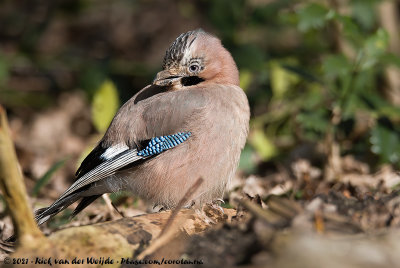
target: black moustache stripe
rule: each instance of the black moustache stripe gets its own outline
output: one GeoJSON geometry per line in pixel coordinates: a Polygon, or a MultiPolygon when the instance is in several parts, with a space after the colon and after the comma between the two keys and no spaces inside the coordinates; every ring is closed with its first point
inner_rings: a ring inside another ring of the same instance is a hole
{"type": "Polygon", "coordinates": [[[189,86],[196,85],[204,81],[205,80],[200,77],[196,76],[191,76],[187,77],[183,77],[181,80],[181,84],[184,86],[189,86]]]}

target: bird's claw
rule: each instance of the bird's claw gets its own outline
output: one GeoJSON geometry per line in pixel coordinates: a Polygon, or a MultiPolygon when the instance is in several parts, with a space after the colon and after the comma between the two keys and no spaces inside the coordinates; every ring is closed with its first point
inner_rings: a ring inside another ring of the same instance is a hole
{"type": "Polygon", "coordinates": [[[225,204],[225,201],[223,199],[219,198],[214,200],[213,200],[210,205],[215,209],[217,209],[223,213],[221,214],[225,214],[225,213],[222,207],[221,208],[221,204],[225,204]]]}
{"type": "Polygon", "coordinates": [[[215,203],[219,202],[223,204],[225,204],[225,202],[222,198],[218,198],[216,199],[211,203],[215,203]]]}

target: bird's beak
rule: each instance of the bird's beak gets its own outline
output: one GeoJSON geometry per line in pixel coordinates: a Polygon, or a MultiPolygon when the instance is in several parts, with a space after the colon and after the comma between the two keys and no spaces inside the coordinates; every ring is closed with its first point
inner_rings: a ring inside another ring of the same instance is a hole
{"type": "Polygon", "coordinates": [[[180,81],[182,77],[181,75],[172,73],[171,72],[167,70],[162,70],[164,71],[161,71],[157,74],[155,79],[153,82],[154,85],[163,86],[169,86],[174,85],[180,83],[180,81]]]}

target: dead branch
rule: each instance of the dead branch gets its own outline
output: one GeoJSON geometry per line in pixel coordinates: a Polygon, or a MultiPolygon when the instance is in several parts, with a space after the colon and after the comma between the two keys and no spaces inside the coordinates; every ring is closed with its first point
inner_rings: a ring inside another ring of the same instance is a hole
{"type": "MultiPolygon", "coordinates": [[[[119,266],[117,262],[121,263],[122,258],[129,258],[138,259],[135,253],[141,249],[146,249],[154,241],[159,244],[157,239],[166,225],[171,215],[171,211],[164,211],[157,213],[147,214],[129,218],[123,218],[115,221],[107,222],[84,226],[67,228],[56,232],[52,234],[48,237],[48,244],[53,245],[50,251],[46,245],[39,247],[35,250],[18,249],[13,255],[14,258],[23,258],[34,259],[38,257],[48,259],[49,257],[61,259],[65,259],[70,261],[75,258],[84,260],[85,268],[87,265],[87,258],[90,257],[98,258],[106,256],[113,260],[115,265],[119,266]]],[[[174,232],[167,231],[161,238],[168,241],[174,234],[184,233],[188,235],[199,234],[211,226],[204,222],[202,218],[192,209],[179,210],[175,217],[173,228],[174,232]]],[[[237,212],[233,209],[223,209],[227,218],[218,218],[224,222],[229,221],[237,212]]],[[[58,266],[53,263],[53,268],[58,266]]],[[[66,267],[64,264],[59,267],[66,267]]]]}
{"type": "Polygon", "coordinates": [[[11,214],[17,236],[19,237],[19,241],[23,244],[32,244],[32,241],[39,238],[44,238],[37,226],[30,208],[28,204],[28,200],[22,174],[18,162],[12,139],[11,138],[5,110],[0,104],[0,186],[4,197],[6,201],[11,214]]]}
{"type": "MultiPolygon", "coordinates": [[[[397,6],[398,1],[382,1],[379,7],[379,13],[380,23],[384,29],[388,32],[390,37],[389,44],[389,51],[394,54],[400,56],[400,21],[397,6]]],[[[400,105],[400,69],[394,66],[390,66],[386,68],[385,73],[387,88],[385,88],[385,92],[390,102],[396,105],[400,105]]]]}

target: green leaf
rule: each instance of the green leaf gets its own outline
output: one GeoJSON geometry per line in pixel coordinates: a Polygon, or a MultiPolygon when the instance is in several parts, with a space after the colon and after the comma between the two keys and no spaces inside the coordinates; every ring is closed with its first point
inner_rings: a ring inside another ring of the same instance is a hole
{"type": "Polygon", "coordinates": [[[352,66],[350,62],[348,60],[344,55],[338,54],[340,55],[331,55],[327,57],[324,61],[322,65],[323,72],[324,72],[326,77],[328,78],[332,78],[343,77],[347,75],[351,74],[352,66]]]}
{"type": "Polygon", "coordinates": [[[251,82],[252,82],[253,76],[251,72],[247,70],[241,70],[240,73],[240,87],[245,91],[247,91],[249,86],[250,86],[251,82]]]}
{"type": "Polygon", "coordinates": [[[300,31],[306,32],[307,31],[311,29],[318,29],[322,28],[325,24],[327,17],[328,13],[328,9],[327,9],[323,6],[315,3],[311,3],[300,9],[298,13],[299,19],[298,27],[300,31]]]}
{"type": "Polygon", "coordinates": [[[274,98],[280,99],[284,97],[285,93],[297,83],[300,81],[299,77],[296,73],[289,71],[285,68],[282,67],[281,64],[276,61],[271,61],[270,64],[271,87],[272,89],[274,98]]]}
{"type": "Polygon", "coordinates": [[[312,112],[305,112],[301,113],[296,116],[296,121],[301,124],[302,127],[307,130],[310,130],[322,133],[325,133],[329,125],[329,122],[327,112],[324,110],[320,109],[312,112]]]}
{"type": "Polygon", "coordinates": [[[391,163],[396,164],[400,159],[400,146],[399,135],[395,131],[380,124],[378,124],[372,129],[370,138],[371,146],[371,151],[380,157],[381,162],[386,163],[391,163]]]}
{"type": "Polygon", "coordinates": [[[400,121],[400,107],[394,105],[390,103],[379,94],[375,92],[369,93],[371,92],[362,92],[361,97],[361,101],[363,101],[368,109],[370,109],[372,114],[376,114],[377,117],[387,117],[392,121],[400,121]]]}
{"type": "Polygon", "coordinates": [[[119,101],[118,92],[113,82],[109,80],[107,80],[101,84],[101,85],[95,93],[92,104],[92,117],[93,123],[96,128],[99,132],[105,132],[119,107],[119,101]]]}
{"type": "Polygon", "coordinates": [[[308,86],[307,91],[302,95],[303,97],[300,104],[300,107],[306,110],[312,110],[317,109],[317,107],[321,106],[321,104],[324,100],[324,89],[322,85],[321,84],[313,83],[309,83],[308,86]]]}
{"type": "Polygon", "coordinates": [[[250,144],[254,147],[256,151],[263,160],[266,161],[270,159],[276,155],[278,151],[276,147],[271,140],[261,129],[255,129],[251,134],[249,138],[249,140],[250,144]]]}
{"type": "Polygon", "coordinates": [[[388,33],[384,30],[382,29],[378,29],[376,33],[368,38],[366,39],[363,50],[365,55],[364,54],[362,65],[361,63],[361,68],[365,70],[371,68],[379,61],[380,57],[384,55],[388,47],[389,41],[389,37],[388,33]]]}
{"type": "Polygon", "coordinates": [[[353,0],[351,4],[351,8],[353,17],[366,29],[372,29],[374,26],[376,22],[375,9],[375,4],[378,2],[375,0],[353,0]]]}
{"type": "Polygon", "coordinates": [[[393,67],[400,68],[400,58],[399,56],[392,53],[385,53],[385,54],[381,56],[381,61],[385,64],[392,65],[393,67]]]}
{"type": "Polygon", "coordinates": [[[36,183],[32,191],[32,196],[37,196],[39,192],[50,180],[53,174],[60,168],[64,165],[67,159],[63,159],[55,163],[36,183]]]}
{"type": "Polygon", "coordinates": [[[363,43],[365,39],[365,33],[361,31],[359,25],[355,23],[353,19],[348,16],[345,16],[335,13],[332,19],[334,19],[338,22],[340,22],[343,28],[343,36],[347,39],[353,43],[353,45],[357,47],[362,46],[363,43]]]}

